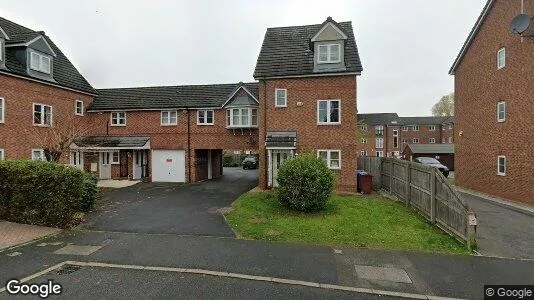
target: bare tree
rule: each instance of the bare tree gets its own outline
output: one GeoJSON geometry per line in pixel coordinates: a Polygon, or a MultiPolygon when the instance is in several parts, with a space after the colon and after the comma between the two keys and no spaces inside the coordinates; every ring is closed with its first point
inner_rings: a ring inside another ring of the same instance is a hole
{"type": "Polygon", "coordinates": [[[442,97],[432,108],[432,115],[435,116],[453,116],[454,114],[454,92],[449,94],[442,97]]]}

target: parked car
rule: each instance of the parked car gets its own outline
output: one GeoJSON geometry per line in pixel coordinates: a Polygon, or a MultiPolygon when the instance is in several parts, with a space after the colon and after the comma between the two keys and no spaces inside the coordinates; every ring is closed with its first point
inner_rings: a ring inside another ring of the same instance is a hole
{"type": "Polygon", "coordinates": [[[248,156],[247,158],[246,156],[242,163],[243,169],[254,169],[258,168],[258,160],[256,157],[252,156],[248,156]]]}
{"type": "Polygon", "coordinates": [[[449,169],[438,161],[437,159],[430,157],[420,157],[413,159],[417,162],[426,165],[432,166],[439,170],[445,177],[448,177],[449,173],[449,169]]]}

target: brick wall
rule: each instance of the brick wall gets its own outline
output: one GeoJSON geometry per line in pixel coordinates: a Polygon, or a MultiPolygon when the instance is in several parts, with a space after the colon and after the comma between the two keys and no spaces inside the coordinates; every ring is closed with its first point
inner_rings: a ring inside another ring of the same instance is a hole
{"type": "Polygon", "coordinates": [[[267,178],[267,162],[266,152],[264,146],[266,131],[297,131],[297,153],[311,150],[314,154],[319,149],[341,150],[341,170],[336,170],[338,190],[354,191],[357,159],[356,126],[357,122],[356,91],[356,76],[334,76],[332,77],[313,77],[294,79],[276,79],[260,82],[260,132],[259,137],[260,153],[260,187],[266,188],[268,183],[267,178]],[[341,99],[341,125],[317,125],[317,100],[327,100],[330,99],[341,99]],[[275,108],[275,88],[287,88],[287,108],[275,108]]]}
{"type": "MultiPolygon", "coordinates": [[[[534,95],[532,87],[534,86],[534,42],[520,39],[509,32],[508,25],[511,19],[520,12],[520,1],[497,0],[458,68],[455,75],[456,153],[456,183],[463,187],[509,199],[534,204],[534,180],[532,176],[534,169],[533,151],[534,147],[534,95]],[[507,159],[506,177],[497,175],[497,155],[505,155],[507,159]],[[506,121],[501,123],[497,122],[497,104],[500,100],[506,102],[506,121]],[[497,51],[503,46],[506,50],[506,67],[497,71],[497,51]]],[[[525,13],[534,15],[534,1],[525,1],[525,13]]]]}
{"type": "MultiPolygon", "coordinates": [[[[78,123],[80,128],[86,126],[85,117],[75,116],[75,101],[80,100],[84,102],[85,108],[91,103],[93,98],[87,95],[11,76],[0,74],[0,97],[4,98],[5,104],[5,123],[0,123],[0,148],[4,149],[6,159],[31,159],[31,149],[38,149],[43,148],[51,129],[47,127],[38,127],[33,125],[33,103],[43,104],[52,106],[53,117],[52,126],[56,128],[74,123],[78,123]]],[[[68,154],[64,154],[61,158],[62,162],[68,162],[68,154]]]]}

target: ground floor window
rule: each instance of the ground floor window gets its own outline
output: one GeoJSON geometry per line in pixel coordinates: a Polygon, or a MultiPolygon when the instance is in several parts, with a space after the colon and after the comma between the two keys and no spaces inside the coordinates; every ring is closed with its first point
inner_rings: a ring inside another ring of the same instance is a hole
{"type": "Polygon", "coordinates": [[[31,159],[35,161],[46,161],[46,158],[44,154],[44,150],[42,149],[33,149],[32,152],[31,159]]]}
{"type": "Polygon", "coordinates": [[[112,155],[111,160],[111,164],[120,164],[120,159],[119,161],[120,156],[119,155],[119,151],[113,151],[111,157],[112,155]]]}
{"type": "Polygon", "coordinates": [[[0,149],[0,160],[4,160],[5,159],[4,154],[5,156],[4,152],[4,149],[0,149]]]}
{"type": "Polygon", "coordinates": [[[330,169],[340,169],[341,167],[341,161],[340,157],[341,155],[341,151],[339,150],[318,150],[317,152],[317,156],[323,159],[323,160],[330,169]]]}
{"type": "Polygon", "coordinates": [[[360,151],[360,156],[367,156],[367,151],[360,151]]]}
{"type": "Polygon", "coordinates": [[[376,157],[383,157],[384,155],[383,151],[376,151],[376,157]]]}
{"type": "Polygon", "coordinates": [[[498,170],[497,174],[503,176],[507,175],[506,174],[506,156],[498,156],[498,170]]]}

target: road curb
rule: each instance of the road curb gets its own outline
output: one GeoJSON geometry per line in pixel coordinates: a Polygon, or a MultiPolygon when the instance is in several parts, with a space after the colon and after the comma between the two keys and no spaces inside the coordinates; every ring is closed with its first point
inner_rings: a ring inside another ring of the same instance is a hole
{"type": "Polygon", "coordinates": [[[478,192],[473,190],[456,186],[453,188],[460,192],[471,195],[471,196],[475,196],[483,200],[499,206],[505,208],[507,208],[527,215],[534,216],[534,207],[528,207],[522,204],[520,204],[507,200],[478,192]]]}
{"type": "Polygon", "coordinates": [[[0,249],[0,253],[1,253],[12,250],[16,248],[28,245],[45,239],[59,235],[64,232],[64,230],[60,230],[59,232],[48,234],[44,236],[36,238],[32,240],[15,245],[0,249]]]}

